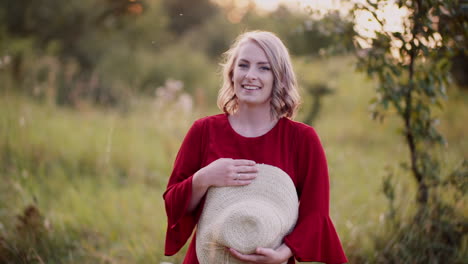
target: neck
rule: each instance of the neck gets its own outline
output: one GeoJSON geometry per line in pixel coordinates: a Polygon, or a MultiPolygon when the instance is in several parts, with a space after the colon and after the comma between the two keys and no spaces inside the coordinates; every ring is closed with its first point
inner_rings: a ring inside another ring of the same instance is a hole
{"type": "Polygon", "coordinates": [[[269,103],[267,107],[263,106],[258,106],[254,107],[247,105],[239,105],[238,110],[234,114],[229,116],[229,118],[231,125],[236,132],[244,136],[249,137],[257,137],[262,135],[266,133],[272,129],[275,125],[278,119],[271,116],[269,103]]]}

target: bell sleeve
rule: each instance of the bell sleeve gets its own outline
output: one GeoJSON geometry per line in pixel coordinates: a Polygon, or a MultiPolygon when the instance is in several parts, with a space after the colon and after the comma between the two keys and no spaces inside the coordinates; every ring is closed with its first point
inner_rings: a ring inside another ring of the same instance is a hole
{"type": "Polygon", "coordinates": [[[308,126],[304,126],[299,135],[296,135],[297,145],[297,189],[299,197],[299,216],[295,227],[291,233],[285,237],[284,242],[291,250],[295,258],[301,262],[320,262],[330,264],[337,264],[346,263],[347,259],[343,251],[340,241],[333,224],[329,216],[329,180],[327,164],[325,154],[319,138],[314,129],[308,126]]]}
{"type": "Polygon", "coordinates": [[[192,194],[192,182],[193,174],[199,170],[201,165],[203,139],[202,135],[203,133],[201,121],[199,120],[194,123],[185,137],[176,157],[172,173],[169,180],[166,191],[163,195],[167,217],[167,228],[165,244],[165,255],[170,256],[176,254],[184,245],[192,234],[197,221],[199,207],[191,213],[187,211],[189,206],[192,194]]]}

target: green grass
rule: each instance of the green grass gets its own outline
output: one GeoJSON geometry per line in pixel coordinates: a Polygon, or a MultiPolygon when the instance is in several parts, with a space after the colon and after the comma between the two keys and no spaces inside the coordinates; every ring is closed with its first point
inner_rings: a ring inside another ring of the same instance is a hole
{"type": "MultiPolygon", "coordinates": [[[[3,96],[0,101],[2,107],[1,152],[2,171],[0,177],[6,184],[2,186],[0,216],[3,237],[14,237],[16,217],[27,205],[35,203],[51,225],[54,236],[64,236],[65,240],[72,241],[74,250],[69,251],[66,258],[49,256],[49,260],[58,259],[55,263],[70,263],[83,262],[96,263],[96,259],[114,259],[120,263],[156,263],[161,259],[164,244],[165,220],[162,196],[176,151],[194,116],[188,115],[180,120],[174,120],[160,113],[136,112],[129,114],[93,109],[79,112],[67,109],[45,106],[24,98],[12,96],[3,96]]],[[[146,111],[151,111],[152,103],[143,103],[146,111]]]]}
{"type": "MultiPolygon", "coordinates": [[[[0,97],[0,198],[0,237],[4,237],[10,244],[21,245],[22,239],[17,230],[17,217],[29,204],[35,204],[44,217],[40,223],[47,223],[45,233],[36,232],[45,242],[41,245],[34,244],[37,253],[29,253],[30,262],[61,263],[158,263],[164,261],[181,263],[183,251],[174,257],[164,257],[163,253],[166,219],[162,197],[176,152],[188,128],[195,119],[216,111],[205,106],[196,108],[206,110],[186,113],[168,103],[162,108],[155,107],[155,98],[133,99],[128,110],[107,110],[88,106],[75,110],[41,103],[9,93],[0,97]]],[[[335,93],[324,98],[320,114],[314,125],[323,142],[329,163],[331,182],[331,214],[348,256],[373,254],[371,239],[376,230],[383,227],[387,203],[381,191],[382,178],[390,168],[397,176],[398,190],[405,195],[401,199],[405,209],[410,211],[414,191],[411,177],[399,167],[399,162],[407,160],[408,153],[402,137],[396,132],[401,126],[400,120],[390,116],[382,123],[370,120],[368,104],[374,93],[373,83],[353,71],[352,59],[345,57],[309,60],[296,60],[297,73],[304,82],[313,83],[322,82],[333,88],[335,93]]],[[[444,111],[439,113],[441,120],[440,128],[448,138],[448,148],[438,150],[447,171],[467,156],[468,140],[464,136],[468,132],[464,123],[468,114],[468,95],[460,91],[450,91],[451,96],[444,111]]],[[[305,116],[310,103],[306,96],[298,120],[305,116]]],[[[460,205],[461,210],[466,210],[466,201],[460,205]]]]}

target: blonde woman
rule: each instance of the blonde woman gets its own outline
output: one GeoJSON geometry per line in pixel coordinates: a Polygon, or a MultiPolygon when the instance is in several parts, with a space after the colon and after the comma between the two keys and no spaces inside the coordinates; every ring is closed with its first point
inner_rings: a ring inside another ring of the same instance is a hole
{"type": "MultiPolygon", "coordinates": [[[[335,264],[347,262],[329,214],[329,180],[326,159],[318,136],[312,127],[292,120],[300,100],[297,90],[297,84],[288,52],[281,40],[271,32],[255,31],[241,34],[226,54],[226,60],[224,66],[224,81],[219,93],[218,106],[225,113],[198,119],[188,132],[177,155],[172,173],[164,197],[168,222],[165,251],[165,255],[173,255],[183,247],[195,228],[203,208],[205,196],[211,186],[240,186],[250,184],[256,177],[258,163],[269,164],[280,168],[290,176],[296,188],[300,203],[298,220],[293,230],[283,239],[283,243],[277,248],[258,248],[254,254],[243,254],[233,249],[227,249],[233,257],[243,263],[295,263],[294,259],[304,262],[311,261],[335,264]]],[[[196,255],[195,234],[185,256],[184,263],[191,264],[199,263],[196,255]]]]}

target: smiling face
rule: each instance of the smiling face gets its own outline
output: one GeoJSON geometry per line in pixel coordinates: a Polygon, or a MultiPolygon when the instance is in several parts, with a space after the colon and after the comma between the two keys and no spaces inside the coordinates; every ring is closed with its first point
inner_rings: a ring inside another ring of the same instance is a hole
{"type": "Polygon", "coordinates": [[[233,71],[232,78],[235,94],[238,100],[239,106],[245,105],[254,106],[269,106],[274,82],[274,76],[268,59],[263,49],[259,45],[252,41],[246,41],[240,45],[236,61],[233,66],[233,71]]]}

